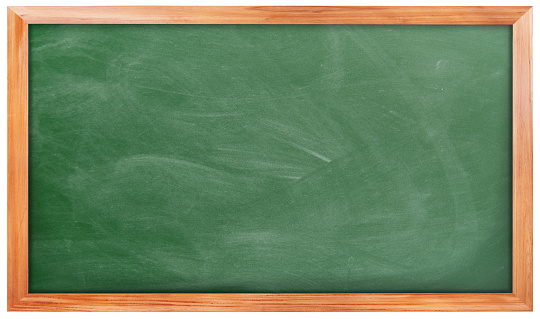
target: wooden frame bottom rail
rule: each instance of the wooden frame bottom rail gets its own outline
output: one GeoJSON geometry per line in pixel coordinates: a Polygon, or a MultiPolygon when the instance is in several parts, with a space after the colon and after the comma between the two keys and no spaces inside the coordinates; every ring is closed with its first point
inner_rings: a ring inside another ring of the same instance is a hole
{"type": "Polygon", "coordinates": [[[128,309],[132,311],[308,311],[517,311],[526,311],[530,308],[513,294],[475,294],[460,293],[456,294],[33,294],[25,296],[12,310],[41,311],[124,311],[128,309]]]}

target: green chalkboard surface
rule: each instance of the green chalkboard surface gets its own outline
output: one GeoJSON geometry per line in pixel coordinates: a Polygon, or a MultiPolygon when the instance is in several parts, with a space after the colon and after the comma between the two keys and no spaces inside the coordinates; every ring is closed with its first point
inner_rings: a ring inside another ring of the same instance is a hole
{"type": "Polygon", "coordinates": [[[30,25],[29,182],[29,291],[62,293],[213,292],[512,292],[512,26],[210,25],[30,25]]]}

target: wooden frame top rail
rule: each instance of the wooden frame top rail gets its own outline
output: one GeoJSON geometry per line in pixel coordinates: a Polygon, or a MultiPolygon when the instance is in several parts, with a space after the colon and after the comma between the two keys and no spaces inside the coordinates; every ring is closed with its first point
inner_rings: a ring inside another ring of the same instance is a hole
{"type": "Polygon", "coordinates": [[[181,24],[508,24],[514,24],[531,7],[376,7],[289,7],[285,6],[265,7],[231,7],[227,6],[207,7],[187,7],[150,6],[146,7],[10,7],[10,9],[23,19],[26,23],[33,24],[181,24]]]}
{"type": "Polygon", "coordinates": [[[158,7],[145,7],[8,7],[8,14],[8,288],[8,310],[15,311],[532,311],[532,87],[532,7],[158,7]],[[496,24],[513,25],[513,293],[425,294],[402,293],[390,294],[186,294],[28,294],[28,24],[426,24],[430,25],[453,24],[496,24]]]}

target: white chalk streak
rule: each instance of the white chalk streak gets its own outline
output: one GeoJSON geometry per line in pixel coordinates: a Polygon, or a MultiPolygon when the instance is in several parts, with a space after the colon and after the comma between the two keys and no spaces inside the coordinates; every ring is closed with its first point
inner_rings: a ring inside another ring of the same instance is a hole
{"type": "Polygon", "coordinates": [[[316,157],[326,162],[331,162],[331,159],[328,158],[314,151],[299,145],[292,142],[287,142],[299,149],[316,157]]]}

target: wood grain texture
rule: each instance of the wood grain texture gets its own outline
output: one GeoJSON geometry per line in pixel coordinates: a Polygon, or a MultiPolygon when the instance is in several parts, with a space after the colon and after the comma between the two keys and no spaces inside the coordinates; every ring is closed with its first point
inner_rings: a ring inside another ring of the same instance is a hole
{"type": "Polygon", "coordinates": [[[112,295],[102,294],[33,294],[26,297],[12,310],[31,311],[221,311],[357,311],[525,311],[529,308],[512,294],[138,294],[116,294],[112,295]]]}
{"type": "Polygon", "coordinates": [[[14,311],[532,311],[532,130],[531,51],[532,13],[529,7],[455,7],[445,8],[391,7],[345,8],[311,7],[305,8],[283,7],[260,8],[250,7],[237,8],[203,7],[182,8],[154,7],[66,7],[11,7],[8,12],[8,310],[14,311]],[[28,248],[28,145],[28,23],[140,23],[239,23],[281,23],[404,24],[514,24],[514,30],[514,293],[510,294],[28,294],[28,248]]]}
{"type": "Polygon", "coordinates": [[[532,276],[533,249],[532,245],[533,241],[533,211],[532,202],[533,198],[532,143],[532,8],[514,24],[513,47],[513,106],[513,177],[514,181],[513,190],[513,258],[513,292],[532,310],[533,305],[532,276]]]}
{"type": "Polygon", "coordinates": [[[527,11],[529,7],[278,7],[165,7],[150,6],[146,7],[10,7],[29,24],[132,24],[238,24],[512,24],[527,11]]]}
{"type": "Polygon", "coordinates": [[[7,174],[8,182],[8,217],[7,221],[8,229],[8,309],[12,307],[27,293],[28,271],[28,166],[28,115],[27,111],[28,103],[28,26],[26,22],[8,8],[8,170],[7,174]]]}

